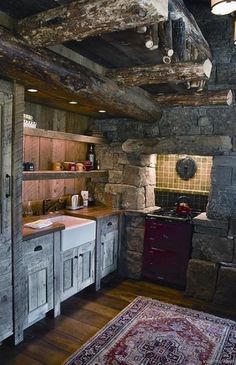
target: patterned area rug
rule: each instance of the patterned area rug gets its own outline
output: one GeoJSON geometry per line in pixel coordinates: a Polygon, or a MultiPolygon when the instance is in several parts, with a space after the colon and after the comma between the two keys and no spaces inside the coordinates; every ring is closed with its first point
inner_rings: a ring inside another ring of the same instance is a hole
{"type": "Polygon", "coordinates": [[[70,358],[63,364],[68,365],[180,365],[236,365],[236,322],[216,317],[208,314],[161,302],[148,298],[138,297],[116,317],[70,358]]]}

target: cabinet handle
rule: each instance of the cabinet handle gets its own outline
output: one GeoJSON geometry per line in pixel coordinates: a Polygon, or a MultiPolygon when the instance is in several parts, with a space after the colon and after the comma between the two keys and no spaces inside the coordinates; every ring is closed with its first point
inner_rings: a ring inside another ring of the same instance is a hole
{"type": "Polygon", "coordinates": [[[34,251],[41,251],[43,249],[41,245],[37,246],[34,248],[34,251]]]}
{"type": "Polygon", "coordinates": [[[111,226],[112,224],[111,220],[110,222],[107,223],[107,226],[111,226]]]}
{"type": "Polygon", "coordinates": [[[6,184],[8,188],[8,191],[5,196],[7,197],[5,198],[9,198],[11,195],[11,176],[8,174],[6,174],[6,184]]]}
{"type": "Polygon", "coordinates": [[[79,259],[78,258],[77,254],[76,256],[74,256],[75,259],[79,259]]]}
{"type": "Polygon", "coordinates": [[[81,257],[83,257],[83,254],[78,255],[81,257]]]}
{"type": "Polygon", "coordinates": [[[104,242],[101,242],[102,247],[104,244],[104,242]]]}

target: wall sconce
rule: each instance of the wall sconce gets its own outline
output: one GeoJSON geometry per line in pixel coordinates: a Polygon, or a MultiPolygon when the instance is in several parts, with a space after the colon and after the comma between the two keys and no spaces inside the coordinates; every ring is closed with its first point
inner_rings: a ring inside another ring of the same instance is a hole
{"type": "Polygon", "coordinates": [[[236,0],[211,0],[211,12],[216,15],[226,15],[236,11],[236,0]]]}

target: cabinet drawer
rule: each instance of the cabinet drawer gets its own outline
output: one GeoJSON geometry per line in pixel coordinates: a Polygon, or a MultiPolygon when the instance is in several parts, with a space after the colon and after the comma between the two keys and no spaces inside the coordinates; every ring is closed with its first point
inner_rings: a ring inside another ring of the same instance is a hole
{"type": "Polygon", "coordinates": [[[53,234],[52,234],[37,238],[27,241],[25,241],[23,246],[24,254],[24,260],[28,267],[33,266],[35,263],[40,261],[44,258],[54,257],[53,256],[53,234]]]}
{"type": "Polygon", "coordinates": [[[119,218],[118,216],[112,216],[104,218],[103,218],[101,222],[101,233],[104,234],[117,230],[118,230],[118,226],[119,218]]]}

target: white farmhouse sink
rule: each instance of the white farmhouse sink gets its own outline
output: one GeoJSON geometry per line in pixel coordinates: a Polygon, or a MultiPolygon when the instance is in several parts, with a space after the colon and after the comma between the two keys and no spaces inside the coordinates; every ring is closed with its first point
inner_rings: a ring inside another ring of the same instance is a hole
{"type": "Polygon", "coordinates": [[[63,215],[50,218],[51,221],[64,224],[66,229],[61,231],[61,251],[65,251],[91,241],[95,240],[96,222],[92,220],[63,215]]]}

